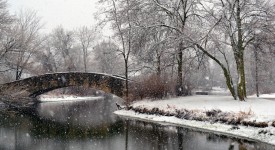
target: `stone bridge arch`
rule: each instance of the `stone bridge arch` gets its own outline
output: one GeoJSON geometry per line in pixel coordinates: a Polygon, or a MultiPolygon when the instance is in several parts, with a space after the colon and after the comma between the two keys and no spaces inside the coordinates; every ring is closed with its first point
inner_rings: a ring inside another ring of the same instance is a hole
{"type": "Polygon", "coordinates": [[[0,95],[9,95],[13,97],[35,97],[44,93],[57,89],[65,87],[76,86],[82,86],[88,88],[94,88],[105,92],[114,94],[120,97],[124,97],[124,86],[126,81],[124,78],[107,74],[93,73],[71,72],[67,73],[58,73],[46,74],[38,76],[35,76],[20,80],[0,85],[0,95]]]}

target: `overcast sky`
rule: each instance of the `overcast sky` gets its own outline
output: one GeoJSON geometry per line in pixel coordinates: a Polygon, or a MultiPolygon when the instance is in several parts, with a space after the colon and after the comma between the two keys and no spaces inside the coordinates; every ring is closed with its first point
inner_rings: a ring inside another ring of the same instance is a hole
{"type": "Polygon", "coordinates": [[[38,16],[40,16],[43,23],[45,23],[44,27],[44,31],[48,32],[59,25],[61,25],[66,29],[72,29],[83,26],[83,25],[87,26],[91,26],[95,23],[94,16],[93,14],[97,11],[96,4],[96,0],[8,0],[9,8],[10,9],[12,14],[14,14],[22,9],[24,10],[27,9],[34,10],[36,11],[38,16]]]}

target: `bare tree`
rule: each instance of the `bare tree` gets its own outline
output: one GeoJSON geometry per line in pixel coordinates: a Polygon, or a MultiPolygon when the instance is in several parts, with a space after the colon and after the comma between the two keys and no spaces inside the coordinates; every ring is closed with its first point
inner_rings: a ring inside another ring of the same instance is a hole
{"type": "Polygon", "coordinates": [[[59,71],[74,71],[77,69],[76,66],[76,59],[74,59],[75,57],[73,54],[74,47],[75,43],[74,35],[72,31],[66,31],[63,27],[59,26],[60,27],[55,28],[52,33],[51,36],[52,48],[54,49],[54,53],[56,62],[59,66],[59,71]]]}
{"type": "Polygon", "coordinates": [[[12,53],[9,54],[9,59],[8,64],[9,64],[11,68],[15,70],[15,79],[18,80],[21,78],[23,71],[29,67],[32,62],[31,59],[32,55],[37,52],[41,48],[42,40],[39,35],[39,31],[41,28],[40,19],[37,17],[36,12],[32,11],[21,11],[16,20],[14,26],[12,30],[11,38],[14,39],[16,46],[13,47],[12,53]]]}
{"type": "Polygon", "coordinates": [[[83,54],[83,61],[84,67],[84,71],[87,72],[87,65],[88,61],[87,59],[92,50],[93,42],[95,41],[96,37],[96,31],[92,29],[88,29],[90,28],[84,26],[84,27],[78,29],[77,35],[77,39],[79,40],[83,54]]]}
{"type": "Polygon", "coordinates": [[[170,42],[169,36],[172,32],[168,29],[164,27],[158,27],[160,28],[155,27],[157,28],[150,28],[148,29],[144,28],[140,28],[143,29],[137,32],[139,33],[135,33],[135,38],[133,42],[133,54],[137,59],[140,68],[142,68],[138,70],[143,70],[146,72],[154,72],[160,77],[161,75],[167,67],[171,66],[173,59],[170,58],[173,57],[173,47],[170,42]]]}
{"type": "MultiPolygon", "coordinates": [[[[13,16],[10,15],[7,9],[7,2],[4,0],[0,0],[0,36],[0,65],[3,65],[4,61],[3,63],[4,60],[3,60],[6,54],[12,50],[15,45],[15,43],[14,39],[9,36],[9,35],[11,31],[11,26],[14,21],[14,20],[13,16]]],[[[0,72],[4,72],[4,70],[0,70],[0,72]]]]}
{"type": "Polygon", "coordinates": [[[104,41],[96,45],[93,52],[94,52],[94,58],[96,62],[95,63],[97,67],[98,71],[105,73],[111,74],[122,75],[124,74],[124,67],[120,67],[123,66],[123,61],[120,56],[117,55],[117,52],[118,46],[114,43],[109,40],[108,42],[106,41],[104,41]]]}
{"type": "Polygon", "coordinates": [[[124,73],[126,81],[125,90],[126,102],[128,106],[129,103],[129,82],[128,84],[129,76],[129,68],[130,64],[129,63],[130,55],[132,51],[133,42],[134,32],[133,22],[135,21],[134,15],[135,11],[135,3],[130,3],[134,1],[126,0],[121,0],[117,1],[113,0],[105,0],[106,4],[110,4],[108,9],[105,13],[105,15],[107,15],[108,20],[106,21],[111,22],[112,26],[115,31],[115,36],[120,44],[120,48],[117,49],[118,54],[122,56],[124,63],[125,73],[124,73]]]}
{"type": "Polygon", "coordinates": [[[203,45],[205,46],[210,43],[211,33],[216,32],[218,30],[223,31],[224,35],[224,41],[220,40],[219,44],[224,44],[229,45],[231,49],[233,54],[237,72],[238,75],[237,92],[234,91],[233,83],[228,67],[224,66],[214,55],[201,46],[197,45],[199,49],[220,65],[220,66],[224,71],[225,77],[227,81],[227,85],[232,95],[235,99],[239,98],[242,102],[246,96],[246,84],[244,60],[244,55],[245,50],[250,43],[255,39],[255,30],[261,30],[265,24],[269,17],[271,9],[267,1],[258,1],[248,0],[244,1],[236,0],[228,1],[220,0],[222,1],[213,1],[213,6],[215,6],[215,9],[206,5],[201,5],[205,10],[206,15],[208,20],[214,23],[207,32],[207,36],[201,38],[204,40],[203,45]]]}
{"type": "Polygon", "coordinates": [[[275,41],[274,42],[275,32],[274,25],[273,21],[271,21],[263,28],[255,33],[255,39],[252,41],[251,46],[247,47],[253,51],[251,52],[252,58],[252,62],[254,62],[254,65],[249,66],[252,71],[251,72],[253,77],[255,81],[254,80],[255,89],[257,97],[259,97],[260,93],[266,92],[267,89],[272,89],[274,85],[273,80],[274,82],[273,76],[274,76],[272,72],[273,70],[273,66],[274,62],[273,58],[275,57],[274,45],[275,41]],[[267,86],[270,85],[270,87],[267,86]]]}
{"type": "Polygon", "coordinates": [[[34,61],[38,64],[34,64],[38,67],[33,68],[33,73],[38,74],[52,73],[57,71],[57,64],[55,60],[57,56],[51,44],[50,37],[48,35],[44,37],[45,41],[44,39],[42,50],[35,53],[34,58],[35,56],[34,61]]]}
{"type": "Polygon", "coordinates": [[[178,66],[177,68],[178,76],[178,80],[177,91],[178,95],[182,95],[179,93],[181,93],[183,86],[183,54],[185,50],[190,48],[192,44],[190,41],[189,28],[192,23],[193,22],[198,19],[199,19],[198,10],[198,4],[201,2],[198,0],[186,0],[172,1],[156,0],[152,0],[154,5],[155,5],[158,10],[159,11],[165,14],[165,19],[163,20],[158,21],[151,25],[147,26],[148,27],[155,27],[160,26],[168,28],[174,31],[174,36],[175,38],[178,42],[178,47],[176,52],[177,56],[176,58],[178,66]]]}

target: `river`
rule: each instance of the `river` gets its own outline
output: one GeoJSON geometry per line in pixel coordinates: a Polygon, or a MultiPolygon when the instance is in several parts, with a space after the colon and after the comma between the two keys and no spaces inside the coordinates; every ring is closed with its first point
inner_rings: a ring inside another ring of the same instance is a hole
{"type": "Polygon", "coordinates": [[[117,98],[113,98],[109,97],[90,100],[69,101],[57,102],[45,102],[37,104],[35,107],[26,109],[22,111],[15,111],[11,109],[2,108],[0,112],[0,150],[275,150],[275,147],[264,143],[255,142],[214,134],[201,132],[186,128],[169,125],[151,123],[138,120],[122,118],[112,113],[117,109],[115,103],[120,100],[117,98]]]}

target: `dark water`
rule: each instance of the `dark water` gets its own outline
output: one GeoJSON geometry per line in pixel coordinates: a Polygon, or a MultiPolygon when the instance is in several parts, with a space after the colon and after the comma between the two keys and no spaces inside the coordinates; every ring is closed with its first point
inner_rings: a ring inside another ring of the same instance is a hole
{"type": "Polygon", "coordinates": [[[151,123],[135,120],[129,120],[124,118],[120,118],[112,113],[116,109],[115,102],[118,99],[114,99],[110,98],[101,98],[94,100],[71,102],[49,102],[40,104],[34,109],[28,109],[20,112],[2,109],[0,115],[0,150],[232,150],[230,149],[239,150],[275,150],[275,147],[266,144],[253,142],[206,133],[194,131],[190,129],[151,123]]]}

